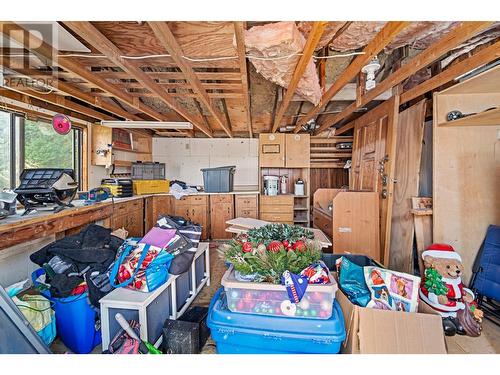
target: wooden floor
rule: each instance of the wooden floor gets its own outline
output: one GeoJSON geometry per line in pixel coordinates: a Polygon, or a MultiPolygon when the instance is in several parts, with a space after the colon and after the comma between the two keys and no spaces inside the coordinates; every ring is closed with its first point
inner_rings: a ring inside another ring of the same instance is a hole
{"type": "MultiPolygon", "coordinates": [[[[477,338],[473,338],[465,336],[446,337],[446,342],[449,354],[500,354],[500,328],[485,318],[483,326],[483,332],[481,336],[477,338]]],[[[211,285],[203,288],[197,297],[193,302],[193,305],[204,306],[208,307],[212,297],[221,285],[220,283],[222,276],[227,268],[217,252],[218,243],[211,243],[210,247],[211,285]]],[[[51,346],[53,353],[66,353],[67,349],[58,338],[51,346]]],[[[213,341],[209,339],[201,354],[212,354],[216,353],[216,348],[213,341]]],[[[100,344],[92,353],[96,354],[101,352],[100,344]]]]}

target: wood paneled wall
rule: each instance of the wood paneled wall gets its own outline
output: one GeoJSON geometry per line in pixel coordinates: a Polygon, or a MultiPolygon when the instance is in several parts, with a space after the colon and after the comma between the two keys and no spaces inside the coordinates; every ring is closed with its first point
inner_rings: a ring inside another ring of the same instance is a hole
{"type": "Polygon", "coordinates": [[[343,186],[349,186],[349,176],[348,169],[330,168],[311,168],[310,171],[311,206],[313,203],[313,195],[315,191],[319,188],[340,188],[343,186]]]}

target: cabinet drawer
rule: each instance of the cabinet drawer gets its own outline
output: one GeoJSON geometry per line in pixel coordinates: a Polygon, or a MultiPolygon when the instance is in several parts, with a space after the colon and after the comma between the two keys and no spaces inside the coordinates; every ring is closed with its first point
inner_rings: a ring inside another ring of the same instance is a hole
{"type": "Polygon", "coordinates": [[[260,219],[266,221],[274,222],[287,223],[293,223],[293,212],[289,213],[261,213],[260,215],[260,219]]]}
{"type": "Polygon", "coordinates": [[[231,194],[224,194],[220,195],[211,195],[210,197],[210,201],[212,204],[227,203],[232,204],[233,200],[233,195],[231,194]]]}
{"type": "Polygon", "coordinates": [[[261,206],[262,205],[284,205],[293,206],[294,199],[293,195],[286,195],[268,196],[262,195],[260,199],[261,206]]]}
{"type": "Polygon", "coordinates": [[[235,198],[236,203],[236,207],[239,208],[244,209],[242,208],[249,209],[257,209],[257,196],[255,195],[236,195],[235,198]]]}
{"type": "Polygon", "coordinates": [[[236,210],[236,217],[250,218],[254,218],[257,219],[257,211],[258,210],[254,209],[241,208],[236,210]]]}
{"type": "Polygon", "coordinates": [[[263,213],[293,213],[293,206],[291,205],[286,206],[284,205],[263,205],[261,204],[260,208],[260,212],[263,213]]]}
{"type": "Polygon", "coordinates": [[[332,238],[333,227],[332,226],[332,217],[325,214],[318,210],[314,209],[313,212],[313,226],[321,230],[330,238],[332,238]]]}
{"type": "Polygon", "coordinates": [[[193,196],[188,196],[188,200],[189,204],[194,205],[204,205],[208,204],[208,195],[191,195],[193,196]]]}
{"type": "Polygon", "coordinates": [[[141,199],[137,199],[131,201],[115,203],[113,208],[114,212],[114,214],[118,214],[119,215],[128,213],[135,210],[141,210],[143,206],[143,200],[141,199]]]}

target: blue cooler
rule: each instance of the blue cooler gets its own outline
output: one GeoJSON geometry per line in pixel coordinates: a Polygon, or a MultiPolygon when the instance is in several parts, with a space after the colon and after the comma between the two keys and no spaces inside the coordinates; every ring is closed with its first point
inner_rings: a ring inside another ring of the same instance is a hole
{"type": "Polygon", "coordinates": [[[216,344],[218,354],[337,354],[346,336],[342,312],[337,301],[334,302],[333,311],[331,318],[324,320],[282,317],[235,313],[228,309],[225,295],[221,287],[212,299],[207,320],[207,324],[211,331],[211,335],[216,344]]]}

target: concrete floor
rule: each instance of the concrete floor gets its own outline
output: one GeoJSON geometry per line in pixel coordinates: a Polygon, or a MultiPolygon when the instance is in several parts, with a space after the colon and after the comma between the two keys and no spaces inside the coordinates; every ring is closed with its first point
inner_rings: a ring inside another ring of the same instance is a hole
{"type": "MultiPolygon", "coordinates": [[[[483,324],[483,331],[481,336],[477,338],[457,335],[453,337],[446,337],[446,342],[449,354],[500,354],[500,327],[485,318],[483,324]]],[[[211,279],[211,285],[204,288],[193,302],[193,305],[204,306],[208,307],[212,297],[220,286],[220,281],[226,269],[223,261],[219,259],[219,256],[216,250],[217,244],[212,242],[210,247],[211,279]]],[[[67,353],[67,349],[61,341],[57,339],[51,347],[54,353],[67,353]]],[[[216,345],[210,338],[204,348],[201,354],[212,354],[216,353],[216,345]]],[[[93,354],[101,353],[101,346],[99,345],[93,350],[93,354]]]]}

